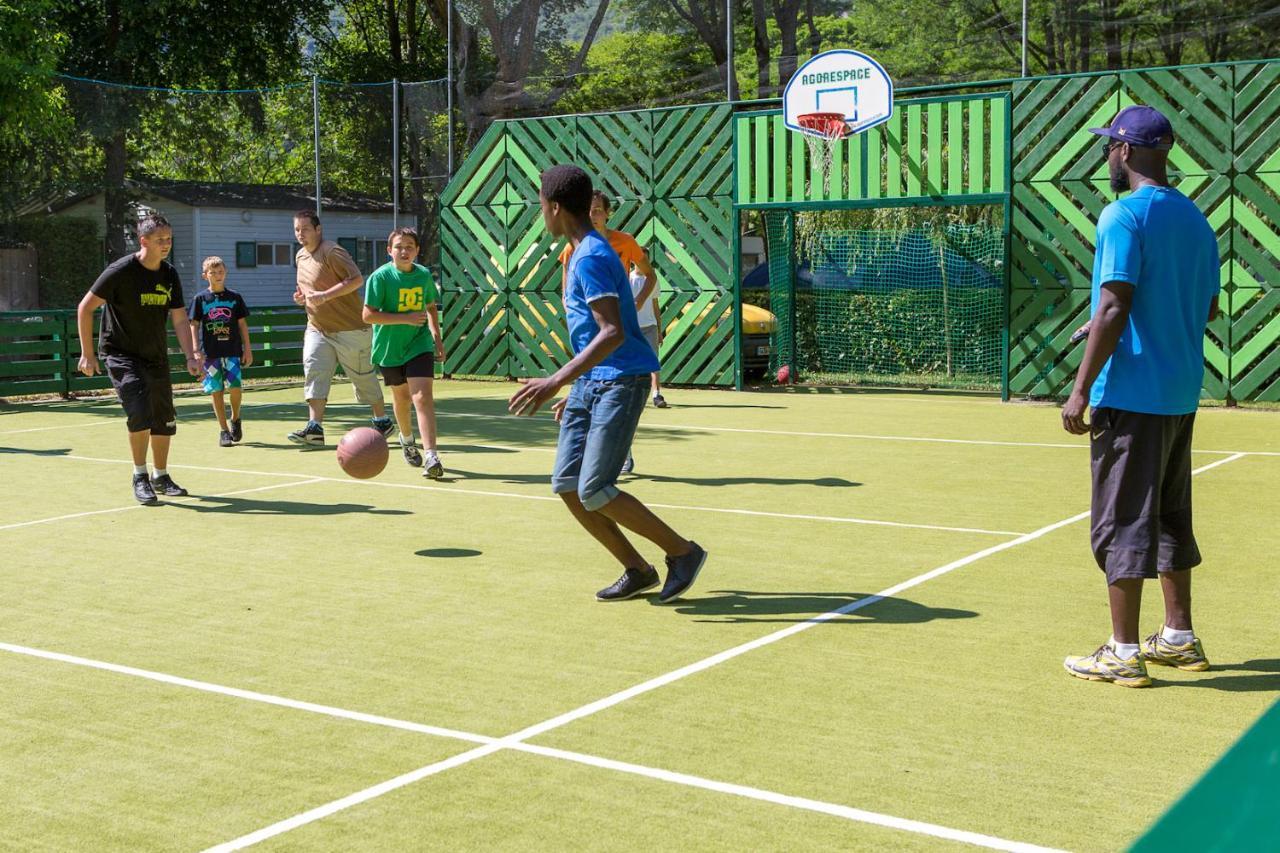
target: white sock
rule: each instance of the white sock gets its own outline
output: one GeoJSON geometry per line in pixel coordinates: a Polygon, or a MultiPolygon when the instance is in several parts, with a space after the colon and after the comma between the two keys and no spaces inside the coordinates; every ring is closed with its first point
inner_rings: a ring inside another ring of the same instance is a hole
{"type": "Polygon", "coordinates": [[[1139,644],[1123,644],[1116,641],[1113,634],[1110,643],[1114,652],[1120,659],[1129,659],[1138,655],[1140,650],[1139,644]]]}
{"type": "Polygon", "coordinates": [[[400,444],[405,447],[414,445],[414,439],[411,435],[407,437],[404,433],[400,433],[399,438],[400,444]]]}
{"type": "Polygon", "coordinates": [[[167,476],[167,469],[156,468],[153,473],[153,476],[157,478],[167,476]]]}
{"type": "Polygon", "coordinates": [[[144,475],[148,474],[148,469],[146,465],[134,465],[134,475],[144,475]]]}
{"type": "Polygon", "coordinates": [[[1178,645],[1185,645],[1191,643],[1194,639],[1194,632],[1191,630],[1179,630],[1164,626],[1161,632],[1162,637],[1171,644],[1178,645]]]}

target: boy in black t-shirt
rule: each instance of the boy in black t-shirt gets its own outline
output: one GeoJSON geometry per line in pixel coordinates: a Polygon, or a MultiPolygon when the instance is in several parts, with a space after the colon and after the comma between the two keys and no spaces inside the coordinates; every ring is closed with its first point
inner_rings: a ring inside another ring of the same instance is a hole
{"type": "Polygon", "coordinates": [[[212,404],[221,429],[219,444],[224,447],[231,446],[243,438],[240,415],[241,397],[241,368],[253,364],[247,321],[249,312],[244,300],[238,293],[225,288],[226,268],[221,258],[211,255],[203,260],[202,277],[209,282],[209,288],[197,294],[189,305],[188,316],[204,357],[203,391],[212,395],[212,404]],[[223,387],[230,389],[231,416],[229,424],[224,404],[223,387]]]}
{"type": "Polygon", "coordinates": [[[171,438],[177,430],[168,360],[166,320],[172,321],[178,342],[186,357],[186,370],[194,377],[200,375],[201,365],[186,318],[180,281],[175,268],[164,260],[172,249],[172,229],[160,214],[150,214],[138,223],[139,252],[118,259],[106,268],[80,302],[77,311],[78,331],[81,350],[78,369],[88,377],[100,372],[100,356],[125,411],[134,466],[133,489],[138,502],[148,505],[157,503],[157,491],[171,498],[188,494],[168,476],[167,461],[171,438]],[[104,305],[105,309],[99,343],[99,356],[95,356],[92,344],[93,313],[104,305]],[[155,467],[153,480],[148,474],[146,465],[149,446],[155,467]]]}

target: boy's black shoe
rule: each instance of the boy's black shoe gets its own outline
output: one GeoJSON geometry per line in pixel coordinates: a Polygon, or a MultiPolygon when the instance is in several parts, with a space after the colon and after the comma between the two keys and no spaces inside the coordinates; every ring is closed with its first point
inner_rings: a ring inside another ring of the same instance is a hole
{"type": "Polygon", "coordinates": [[[634,470],[634,461],[633,456],[629,453],[624,462],[620,470],[621,475],[631,474],[634,470]]]}
{"type": "Polygon", "coordinates": [[[188,492],[173,481],[169,475],[165,474],[154,479],[151,484],[155,493],[161,494],[167,497],[184,497],[188,495],[188,492]]]}
{"type": "Polygon", "coordinates": [[[388,415],[380,418],[372,418],[372,424],[374,428],[381,432],[384,437],[389,438],[394,434],[397,428],[392,419],[388,415]]]}
{"type": "Polygon", "coordinates": [[[230,419],[230,433],[233,441],[238,443],[243,440],[243,435],[241,419],[230,419]]]}
{"type": "Polygon", "coordinates": [[[598,601],[618,601],[631,598],[657,586],[659,582],[659,575],[651,565],[642,570],[629,568],[625,570],[621,577],[610,586],[597,592],[596,597],[598,601]]]}
{"type": "Polygon", "coordinates": [[[157,503],[157,497],[149,478],[148,474],[133,474],[133,491],[138,502],[143,505],[153,505],[157,503]]]}
{"type": "Polygon", "coordinates": [[[220,432],[219,443],[220,447],[227,447],[234,446],[235,442],[233,435],[230,431],[224,430],[220,432]]]}
{"type": "Polygon", "coordinates": [[[404,458],[408,465],[415,468],[419,468],[423,465],[423,460],[421,452],[415,443],[401,444],[404,458]]]}
{"type": "Polygon", "coordinates": [[[666,558],[668,574],[659,598],[663,602],[674,600],[687,591],[693,584],[707,558],[707,552],[695,543],[691,542],[692,548],[689,553],[681,556],[666,558]]]}
{"type": "Polygon", "coordinates": [[[310,421],[302,428],[289,433],[286,437],[291,441],[298,444],[313,445],[324,445],[324,432],[321,425],[313,421],[310,421]]]}

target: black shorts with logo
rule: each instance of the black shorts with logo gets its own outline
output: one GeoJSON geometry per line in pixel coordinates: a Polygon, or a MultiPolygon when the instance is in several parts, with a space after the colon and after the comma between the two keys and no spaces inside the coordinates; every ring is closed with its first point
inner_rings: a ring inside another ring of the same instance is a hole
{"type": "Polygon", "coordinates": [[[381,366],[380,370],[383,376],[385,384],[390,387],[406,384],[408,378],[424,378],[431,379],[434,375],[434,352],[425,352],[413,357],[403,365],[393,366],[381,366]]]}
{"type": "Polygon", "coordinates": [[[1105,572],[1108,584],[1121,579],[1156,578],[1159,572],[1187,570],[1202,562],[1192,527],[1191,445],[1195,414],[1155,415],[1102,407],[1092,411],[1091,456],[1092,479],[1091,546],[1098,565],[1105,572]]]}
{"type": "Polygon", "coordinates": [[[176,414],[168,365],[126,356],[108,355],[105,359],[107,373],[126,413],[130,432],[150,431],[153,435],[170,436],[176,434],[176,414]]]}

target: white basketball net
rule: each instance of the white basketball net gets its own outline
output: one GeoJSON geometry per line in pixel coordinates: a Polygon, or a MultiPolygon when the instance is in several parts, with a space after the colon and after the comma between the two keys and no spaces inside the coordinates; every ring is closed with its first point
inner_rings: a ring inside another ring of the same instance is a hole
{"type": "Polygon", "coordinates": [[[828,189],[835,147],[845,138],[847,127],[837,116],[828,116],[815,127],[807,127],[803,133],[808,149],[811,163],[818,169],[821,176],[823,193],[828,189]]]}

